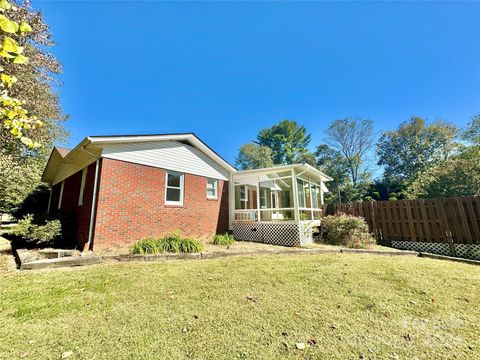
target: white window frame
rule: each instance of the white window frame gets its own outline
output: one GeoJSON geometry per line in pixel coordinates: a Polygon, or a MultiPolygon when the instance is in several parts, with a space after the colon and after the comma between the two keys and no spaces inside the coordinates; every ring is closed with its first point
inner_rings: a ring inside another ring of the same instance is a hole
{"type": "Polygon", "coordinates": [[[206,180],[206,193],[207,199],[214,199],[214,200],[218,199],[218,179],[208,178],[206,180]],[[209,181],[213,181],[213,188],[215,192],[215,195],[209,195],[208,191],[209,189],[209,181]]]}
{"type": "Polygon", "coordinates": [[[166,171],[165,180],[165,203],[166,205],[170,205],[183,206],[184,194],[184,174],[182,173],[171,171],[166,171]],[[167,190],[168,188],[177,189],[181,190],[180,191],[180,201],[171,201],[167,200],[167,190]],[[180,176],[180,187],[178,187],[168,186],[168,175],[170,174],[180,176]]]}
{"type": "Polygon", "coordinates": [[[61,209],[63,195],[64,187],[64,181],[62,181],[61,184],[59,197],[57,206],[57,210],[60,209],[61,209]]]}
{"type": "Polygon", "coordinates": [[[86,179],[88,168],[89,167],[85,167],[82,171],[82,175],[80,189],[79,197],[78,202],[78,206],[82,206],[84,203],[84,194],[86,179]]]}

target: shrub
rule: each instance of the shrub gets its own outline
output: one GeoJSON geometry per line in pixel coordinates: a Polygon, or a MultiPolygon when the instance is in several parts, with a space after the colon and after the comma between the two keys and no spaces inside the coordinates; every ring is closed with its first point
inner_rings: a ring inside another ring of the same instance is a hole
{"type": "Polygon", "coordinates": [[[219,234],[215,235],[212,241],[212,244],[217,245],[232,245],[235,241],[233,235],[226,233],[224,234],[219,234]]]}
{"type": "Polygon", "coordinates": [[[42,225],[33,223],[33,215],[29,214],[22,219],[18,221],[17,225],[12,228],[9,232],[12,236],[18,237],[28,242],[45,243],[52,242],[56,238],[61,236],[62,230],[62,226],[59,220],[44,221],[46,222],[42,225]]]}
{"type": "Polygon", "coordinates": [[[34,190],[30,192],[27,196],[17,208],[13,210],[11,214],[17,219],[19,220],[23,218],[28,215],[32,214],[34,218],[34,224],[36,219],[47,217],[48,200],[49,200],[50,191],[48,186],[44,184],[39,184],[34,190]]]}
{"type": "Polygon", "coordinates": [[[375,239],[370,235],[367,223],[365,222],[364,218],[348,215],[343,213],[339,213],[332,216],[326,216],[322,219],[321,232],[321,240],[327,243],[335,245],[339,245],[352,248],[365,248],[369,247],[375,243],[375,239]]]}
{"type": "Polygon", "coordinates": [[[133,244],[130,249],[132,254],[155,254],[167,252],[174,253],[194,253],[203,251],[204,247],[198,240],[189,238],[182,238],[178,232],[168,235],[162,238],[157,239],[153,238],[142,239],[133,244]]]}

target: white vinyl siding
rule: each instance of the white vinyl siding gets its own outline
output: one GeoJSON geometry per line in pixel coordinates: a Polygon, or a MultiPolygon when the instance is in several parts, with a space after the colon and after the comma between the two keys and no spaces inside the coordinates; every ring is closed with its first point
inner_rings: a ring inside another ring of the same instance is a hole
{"type": "Polygon", "coordinates": [[[170,205],[183,205],[184,181],[184,174],[177,173],[173,172],[166,172],[165,195],[165,204],[170,205]]]}
{"type": "Polygon", "coordinates": [[[176,141],[157,141],[153,142],[147,142],[112,144],[107,144],[103,145],[102,157],[135,163],[175,171],[182,173],[187,173],[217,179],[228,180],[229,173],[200,150],[192,146],[176,141]]]}
{"type": "Polygon", "coordinates": [[[64,181],[61,182],[59,197],[58,200],[57,209],[60,209],[61,207],[63,195],[64,187],[64,181]]]}
{"type": "Polygon", "coordinates": [[[218,197],[218,180],[214,179],[207,178],[206,184],[206,188],[207,198],[210,199],[217,199],[218,197]]]}
{"type": "Polygon", "coordinates": [[[82,170],[82,174],[80,190],[78,204],[80,206],[82,206],[84,202],[84,192],[88,167],[87,167],[82,170]]]}

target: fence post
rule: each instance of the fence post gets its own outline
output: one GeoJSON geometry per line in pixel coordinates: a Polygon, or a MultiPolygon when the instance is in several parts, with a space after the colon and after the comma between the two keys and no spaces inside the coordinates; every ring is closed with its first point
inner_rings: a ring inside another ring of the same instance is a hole
{"type": "Polygon", "coordinates": [[[447,230],[446,233],[447,240],[449,244],[451,256],[456,257],[456,253],[452,234],[450,230],[447,230]]]}

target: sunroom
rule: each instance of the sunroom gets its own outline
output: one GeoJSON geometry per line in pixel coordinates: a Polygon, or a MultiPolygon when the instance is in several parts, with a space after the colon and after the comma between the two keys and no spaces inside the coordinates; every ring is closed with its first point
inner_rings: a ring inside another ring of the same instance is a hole
{"type": "Polygon", "coordinates": [[[320,224],[322,214],[323,196],[328,190],[324,183],[333,179],[308,164],[294,164],[283,166],[235,172],[231,180],[230,209],[234,237],[238,240],[253,241],[286,246],[299,246],[313,242],[312,227],[320,224]]]}

